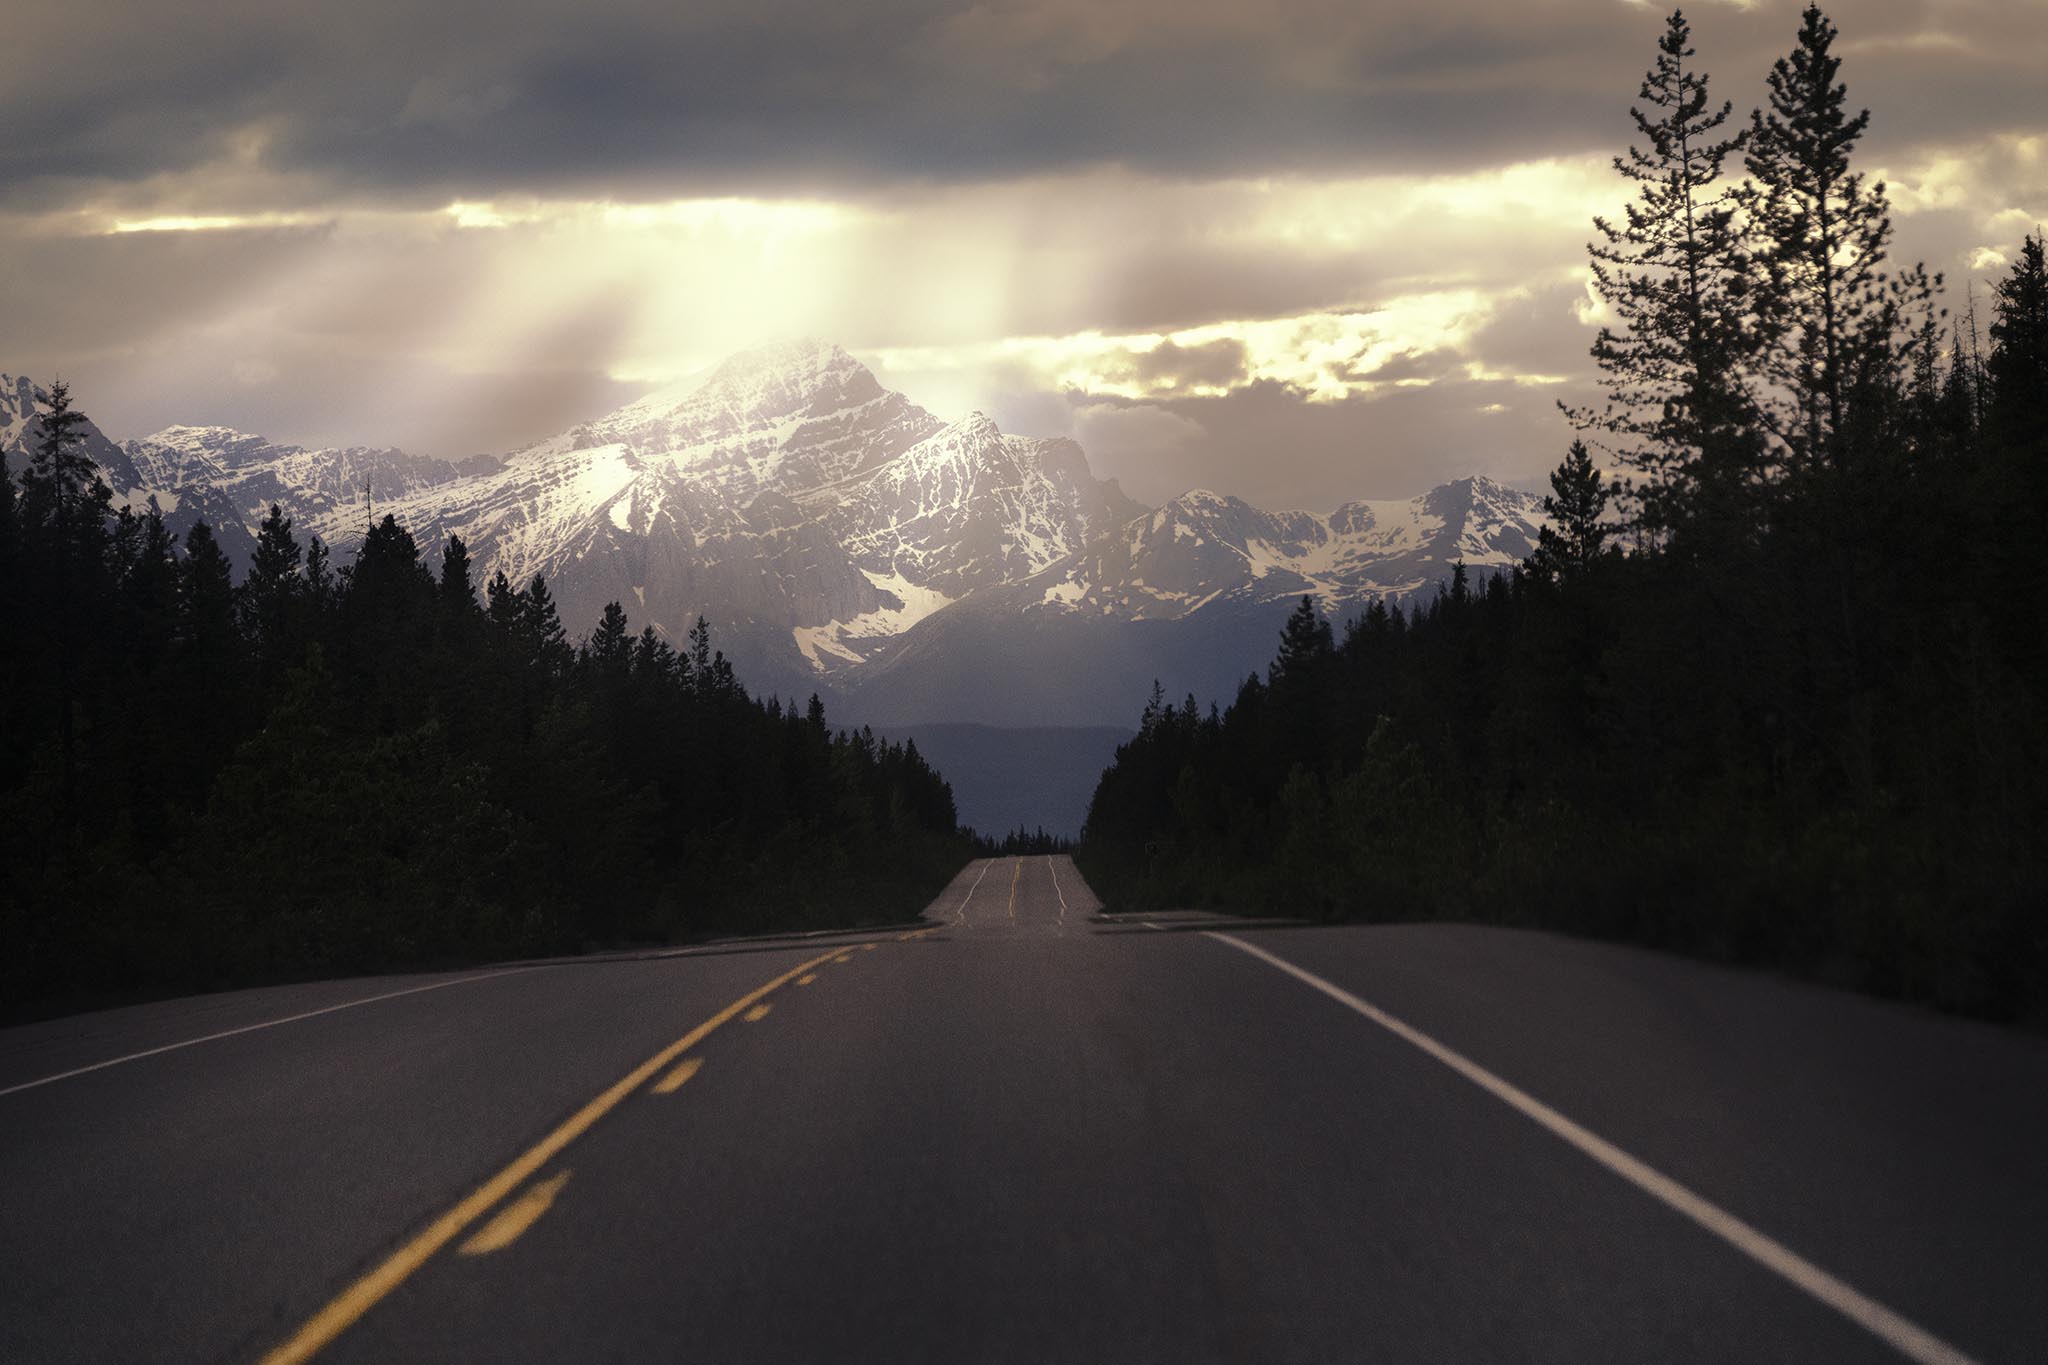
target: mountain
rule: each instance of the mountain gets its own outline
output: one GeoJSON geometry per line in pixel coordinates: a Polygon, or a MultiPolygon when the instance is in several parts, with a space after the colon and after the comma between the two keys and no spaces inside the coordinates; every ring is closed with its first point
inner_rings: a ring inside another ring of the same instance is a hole
{"type": "MultiPolygon", "coordinates": [[[[247,557],[256,525],[273,502],[344,555],[361,538],[367,515],[395,514],[434,556],[450,534],[463,537],[484,578],[500,570],[517,584],[545,574],[573,634],[589,628],[609,600],[676,637],[702,613],[753,689],[799,696],[816,690],[878,724],[1127,725],[1156,676],[1174,692],[1226,698],[1246,673],[1268,662],[1282,617],[1304,593],[1338,616],[1376,597],[1428,593],[1458,560],[1475,567],[1511,564],[1530,552],[1542,518],[1538,499],[1481,478],[1458,480],[1411,501],[1347,503],[1330,514],[1267,510],[1200,489],[1148,510],[1096,475],[1075,442],[1007,434],[980,412],[949,423],[888,388],[838,345],[798,340],[740,352],[701,376],[509,454],[448,461],[383,448],[307,449],[220,427],[177,426],[117,445],[93,427],[87,445],[124,507],[157,506],[177,530],[202,517],[214,524],[231,556],[247,557]]],[[[35,425],[33,384],[0,377],[0,448],[23,451],[35,425]]]]}

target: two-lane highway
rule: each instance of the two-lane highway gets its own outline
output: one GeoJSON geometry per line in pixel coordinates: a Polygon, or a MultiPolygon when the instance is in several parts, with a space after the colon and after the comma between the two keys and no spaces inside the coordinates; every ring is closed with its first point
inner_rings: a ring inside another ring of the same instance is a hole
{"type": "Polygon", "coordinates": [[[2048,1048],[2040,1039],[1608,945],[1464,926],[1293,928],[1226,925],[1196,917],[1108,920],[1067,858],[976,861],[910,927],[886,933],[731,945],[675,955],[289,987],[145,1006],[0,1031],[0,1360],[645,1360],[2036,1360],[2048,1358],[2048,1048]]]}

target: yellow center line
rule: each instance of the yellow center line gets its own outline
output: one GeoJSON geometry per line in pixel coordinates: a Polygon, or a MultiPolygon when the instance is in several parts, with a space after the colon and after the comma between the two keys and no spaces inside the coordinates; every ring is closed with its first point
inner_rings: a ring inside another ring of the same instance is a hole
{"type": "Polygon", "coordinates": [[[766,1017],[774,1007],[766,1001],[755,1005],[742,1016],[744,1021],[749,1023],[756,1022],[766,1017]]]}
{"type": "Polygon", "coordinates": [[[669,1094],[674,1092],[695,1075],[702,1065],[702,1057],[690,1057],[684,1059],[676,1068],[654,1086],[654,1094],[669,1094]]]}
{"type": "Polygon", "coordinates": [[[663,1068],[776,989],[833,957],[829,952],[795,967],[738,999],[628,1073],[338,1295],[263,1359],[263,1365],[293,1365],[310,1359],[412,1275],[434,1255],[663,1068]]]}
{"type": "Polygon", "coordinates": [[[1016,898],[1019,880],[1024,863],[1021,858],[1016,861],[1009,901],[1009,918],[1015,920],[1016,898]]]}
{"type": "Polygon", "coordinates": [[[499,1251],[512,1244],[550,1208],[561,1188],[569,1179],[571,1172],[565,1170],[550,1179],[532,1185],[516,1200],[505,1207],[459,1248],[459,1254],[468,1257],[483,1255],[499,1251]]]}
{"type": "Polygon", "coordinates": [[[817,978],[815,973],[809,973],[798,978],[796,982],[796,986],[806,986],[813,983],[817,978]]]}

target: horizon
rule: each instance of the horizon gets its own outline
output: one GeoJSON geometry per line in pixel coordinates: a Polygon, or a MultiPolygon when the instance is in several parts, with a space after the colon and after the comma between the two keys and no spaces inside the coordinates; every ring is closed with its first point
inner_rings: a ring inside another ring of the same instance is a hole
{"type": "MultiPolygon", "coordinates": [[[[510,459],[578,428],[653,399],[685,399],[711,380],[724,364],[757,352],[800,346],[837,349],[874,374],[875,367],[838,343],[817,337],[770,338],[721,356],[682,379],[657,386],[604,411],[583,414],[564,426],[505,449],[447,453],[413,450],[394,443],[367,441],[344,446],[322,445],[285,432],[252,430],[223,423],[200,423],[177,420],[139,432],[108,431],[78,394],[72,399],[113,443],[124,446],[128,441],[152,441],[180,431],[221,432],[262,441],[272,447],[293,447],[312,453],[350,449],[397,451],[406,455],[454,461],[477,458],[510,459]]],[[[1517,480],[1496,477],[1476,468],[1462,473],[1446,469],[1436,481],[1410,492],[1364,491],[1324,505],[1262,504],[1241,491],[1210,484],[1190,484],[1158,499],[1132,496],[1150,512],[1199,494],[1233,498],[1268,514],[1302,513],[1325,518],[1353,504],[1414,502],[1446,487],[1470,481],[1487,482],[1519,492],[1541,495],[1548,488],[1543,474],[1517,480]]],[[[1010,428],[979,408],[950,416],[919,401],[915,393],[896,391],[946,424],[947,431],[979,416],[994,423],[1005,435],[1075,440],[1095,468],[1094,456],[1085,443],[1074,437],[1047,437],[1041,433],[1010,428]]],[[[44,393],[51,383],[70,382],[59,375],[46,382],[33,374],[0,371],[0,380],[27,380],[44,393]]],[[[1095,471],[1107,483],[1118,484],[1117,476],[1095,471]]]]}

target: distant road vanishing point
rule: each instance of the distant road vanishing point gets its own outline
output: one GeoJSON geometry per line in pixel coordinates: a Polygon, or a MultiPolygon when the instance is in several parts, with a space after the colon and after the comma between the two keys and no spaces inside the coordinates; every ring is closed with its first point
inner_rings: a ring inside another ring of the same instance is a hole
{"type": "Polygon", "coordinates": [[[0,1030],[0,1360],[539,1361],[1747,1361],[2048,1359],[2048,1041],[1792,983],[1548,935],[1464,926],[1297,927],[1192,916],[1106,917],[1070,860],[1029,856],[971,863],[915,926],[435,975],[317,983],[171,1001],[0,1030]]]}

